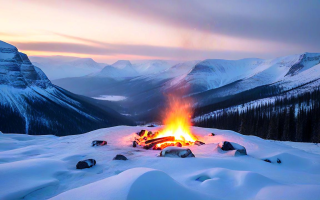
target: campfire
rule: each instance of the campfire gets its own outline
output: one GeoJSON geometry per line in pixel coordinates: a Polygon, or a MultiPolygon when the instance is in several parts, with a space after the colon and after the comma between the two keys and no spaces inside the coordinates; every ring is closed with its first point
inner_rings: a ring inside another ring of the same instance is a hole
{"type": "Polygon", "coordinates": [[[179,147],[191,145],[195,144],[200,145],[205,143],[197,141],[197,137],[191,133],[191,117],[192,115],[190,103],[188,101],[179,99],[173,96],[169,96],[169,102],[168,107],[165,111],[164,128],[153,132],[146,130],[142,130],[138,133],[137,133],[139,137],[134,139],[136,140],[132,143],[134,147],[138,145],[142,146],[146,149],[161,150],[169,146],[175,146],[179,147]]]}

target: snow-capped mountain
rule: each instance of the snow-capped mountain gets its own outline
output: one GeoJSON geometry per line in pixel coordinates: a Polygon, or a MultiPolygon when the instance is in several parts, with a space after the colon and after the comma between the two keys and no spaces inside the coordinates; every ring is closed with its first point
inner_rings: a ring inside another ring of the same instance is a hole
{"type": "Polygon", "coordinates": [[[134,69],[140,73],[138,74],[147,75],[152,74],[156,74],[160,72],[164,71],[170,68],[172,65],[167,62],[168,61],[158,60],[147,60],[145,61],[141,61],[134,64],[133,65],[134,69]]]}
{"type": "MultiPolygon", "coordinates": [[[[232,60],[210,59],[202,61],[192,61],[179,63],[163,71],[152,74],[136,75],[138,76],[123,79],[119,79],[117,75],[112,75],[112,73],[107,77],[100,76],[82,77],[71,79],[56,80],[55,83],[77,93],[94,97],[102,95],[118,95],[128,97],[121,104],[132,110],[134,114],[153,109],[162,105],[166,94],[176,91],[182,88],[187,91],[186,96],[190,96],[197,102],[197,106],[202,106],[210,104],[218,99],[227,98],[245,91],[265,86],[272,85],[276,86],[284,90],[289,90],[304,85],[309,85],[320,77],[319,66],[320,58],[320,54],[314,53],[305,53],[272,59],[261,59],[255,58],[236,60],[232,60]],[[79,85],[83,86],[79,90],[79,85]]],[[[312,85],[312,87],[317,87],[317,85],[312,85]]]]}
{"type": "Polygon", "coordinates": [[[88,76],[104,77],[119,78],[134,77],[139,75],[139,74],[133,67],[133,66],[130,61],[126,60],[120,60],[114,63],[115,64],[105,66],[100,72],[90,75],[88,76]]]}
{"type": "Polygon", "coordinates": [[[82,98],[52,84],[42,71],[31,63],[27,55],[22,53],[15,47],[0,40],[0,130],[3,132],[15,132],[31,134],[47,134],[62,135],[77,134],[104,127],[121,124],[130,124],[131,122],[113,110],[107,107],[99,107],[92,105],[89,101],[82,98]]]}
{"type": "Polygon", "coordinates": [[[95,62],[92,58],[81,58],[71,57],[59,56],[43,57],[39,57],[32,56],[30,59],[34,65],[35,65],[42,69],[46,74],[50,80],[69,77],[75,77],[84,76],[89,74],[98,72],[102,69],[105,64],[95,62]]]}

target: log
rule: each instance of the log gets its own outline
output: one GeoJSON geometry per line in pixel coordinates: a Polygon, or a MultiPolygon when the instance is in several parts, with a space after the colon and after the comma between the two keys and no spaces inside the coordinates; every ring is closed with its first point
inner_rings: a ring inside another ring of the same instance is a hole
{"type": "Polygon", "coordinates": [[[170,141],[174,141],[175,139],[175,137],[173,136],[169,136],[167,137],[158,138],[154,139],[148,140],[144,143],[146,144],[155,143],[160,143],[170,141]]]}
{"type": "Polygon", "coordinates": [[[174,142],[175,139],[174,136],[167,136],[169,137],[165,137],[153,139],[146,141],[145,144],[144,149],[148,149],[152,148],[156,145],[160,143],[167,142],[174,142]]]}

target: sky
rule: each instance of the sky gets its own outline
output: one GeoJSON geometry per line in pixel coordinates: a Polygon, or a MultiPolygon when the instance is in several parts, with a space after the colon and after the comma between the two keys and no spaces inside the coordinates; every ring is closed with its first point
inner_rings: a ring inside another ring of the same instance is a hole
{"type": "Polygon", "coordinates": [[[293,54],[298,54],[306,52],[320,52],[320,0],[173,0],[83,0],[0,0],[0,40],[13,44],[21,51],[31,56],[48,56],[57,55],[83,57],[88,57],[100,62],[109,62],[121,59],[135,60],[148,59],[181,60],[201,60],[211,58],[220,59],[263,58],[273,58],[293,54]]]}

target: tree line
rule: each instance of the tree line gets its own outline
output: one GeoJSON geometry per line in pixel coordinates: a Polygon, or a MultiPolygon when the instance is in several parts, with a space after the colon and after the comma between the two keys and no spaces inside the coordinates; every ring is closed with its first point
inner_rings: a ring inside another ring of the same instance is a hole
{"type": "Polygon", "coordinates": [[[276,98],[274,102],[267,102],[254,106],[239,108],[232,111],[226,109],[222,109],[221,112],[217,112],[209,117],[200,118],[195,124],[197,126],[233,130],[245,135],[254,135],[262,138],[285,141],[308,142],[320,143],[320,88],[316,89],[316,90],[295,96],[295,95],[276,98]]]}

